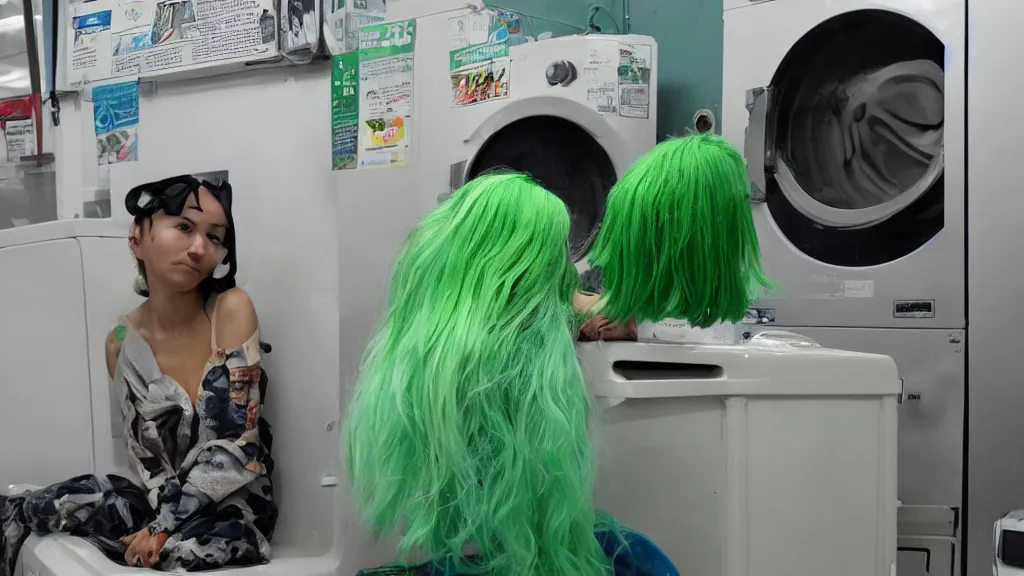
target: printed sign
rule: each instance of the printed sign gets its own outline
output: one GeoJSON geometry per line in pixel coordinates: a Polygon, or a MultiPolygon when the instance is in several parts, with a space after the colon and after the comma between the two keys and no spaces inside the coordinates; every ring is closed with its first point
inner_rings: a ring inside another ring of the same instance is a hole
{"type": "Polygon", "coordinates": [[[460,107],[510,97],[510,63],[509,50],[510,38],[521,35],[518,15],[505,11],[483,11],[449,19],[449,34],[450,78],[452,94],[452,107],[460,107]]]}
{"type": "Polygon", "coordinates": [[[619,60],[617,69],[619,100],[619,116],[623,117],[645,119],[649,117],[650,109],[650,80],[652,60],[652,49],[651,45],[619,43],[619,60]]]}
{"type": "Polygon", "coordinates": [[[92,91],[94,112],[95,130],[97,141],[97,160],[100,165],[138,160],[138,150],[139,98],[138,85],[135,81],[95,87],[92,91]]]}
{"type": "Polygon", "coordinates": [[[358,30],[358,51],[334,57],[332,75],[332,166],[335,170],[355,168],[406,166],[410,156],[410,122],[412,114],[416,20],[407,20],[366,26],[358,30]]]}

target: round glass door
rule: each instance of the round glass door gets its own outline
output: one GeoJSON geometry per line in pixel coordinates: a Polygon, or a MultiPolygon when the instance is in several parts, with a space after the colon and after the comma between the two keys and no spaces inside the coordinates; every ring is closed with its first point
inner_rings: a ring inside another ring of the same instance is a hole
{"type": "Polygon", "coordinates": [[[887,263],[911,253],[937,234],[943,227],[943,197],[944,43],[919,23],[907,17],[883,10],[858,10],[835,17],[816,26],[794,45],[772,78],[765,122],[767,170],[765,199],[774,221],[793,245],[812,258],[832,265],[861,267],[887,263]]]}
{"type": "Polygon", "coordinates": [[[608,155],[592,136],[579,126],[565,119],[546,116],[537,116],[517,121],[501,129],[488,140],[472,163],[467,175],[469,179],[491,170],[508,169],[529,174],[546,188],[561,198],[568,208],[571,217],[570,250],[574,263],[583,258],[589,250],[603,215],[607,193],[617,180],[615,169],[608,155]]]}

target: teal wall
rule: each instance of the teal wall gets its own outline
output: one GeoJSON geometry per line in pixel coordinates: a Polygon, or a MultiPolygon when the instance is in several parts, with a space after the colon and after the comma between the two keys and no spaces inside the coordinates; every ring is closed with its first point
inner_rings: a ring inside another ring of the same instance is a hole
{"type": "Polygon", "coordinates": [[[697,110],[707,108],[715,113],[717,132],[720,126],[723,33],[722,0],[599,0],[484,0],[491,7],[508,9],[521,15],[524,34],[535,37],[546,30],[557,36],[578,33],[586,29],[591,6],[603,7],[594,20],[604,32],[613,33],[623,28],[623,3],[628,5],[630,16],[630,33],[654,36],[659,45],[658,129],[659,139],[672,135],[682,135],[692,128],[693,116],[697,110]]]}

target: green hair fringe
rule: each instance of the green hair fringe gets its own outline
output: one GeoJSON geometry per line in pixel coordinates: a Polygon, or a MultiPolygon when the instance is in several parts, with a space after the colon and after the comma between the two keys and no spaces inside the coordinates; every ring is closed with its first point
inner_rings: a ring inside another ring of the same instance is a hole
{"type": "Polygon", "coordinates": [[[435,559],[455,557],[459,571],[500,576],[592,576],[612,573],[593,531],[598,518],[591,501],[597,463],[587,425],[595,409],[574,350],[575,323],[571,297],[578,280],[568,250],[570,220],[564,203],[524,174],[490,174],[472,180],[420,222],[403,245],[394,264],[387,310],[368,348],[345,427],[346,459],[354,496],[365,524],[378,536],[399,536],[398,558],[425,552],[435,559]]]}
{"type": "Polygon", "coordinates": [[[682,319],[701,329],[722,321],[739,322],[753,299],[775,285],[761,270],[759,247],[749,203],[749,183],[742,155],[720,138],[712,135],[694,135],[664,141],[634,163],[609,193],[605,215],[588,261],[602,270],[604,291],[596,309],[614,321],[658,321],[668,318],[682,319]]]}

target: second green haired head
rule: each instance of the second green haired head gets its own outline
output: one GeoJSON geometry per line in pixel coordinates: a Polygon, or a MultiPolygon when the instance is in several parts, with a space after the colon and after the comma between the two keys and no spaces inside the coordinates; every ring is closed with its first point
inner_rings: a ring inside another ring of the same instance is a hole
{"type": "Polygon", "coordinates": [[[459,571],[500,576],[595,576],[609,573],[610,564],[594,535],[595,519],[592,496],[596,463],[588,434],[591,402],[574,349],[572,297],[577,278],[568,250],[570,219],[563,202],[528,177],[519,174],[494,174],[474,179],[422,220],[403,245],[394,264],[387,310],[367,350],[345,428],[348,471],[364,522],[378,535],[398,535],[400,557],[419,551],[434,559],[454,558],[459,571]]]}
{"type": "Polygon", "coordinates": [[[613,320],[659,321],[668,318],[682,319],[697,327],[707,327],[721,321],[740,322],[751,301],[764,289],[774,285],[761,270],[759,247],[749,204],[749,186],[744,161],[737,151],[717,136],[697,135],[664,141],[633,164],[609,194],[604,219],[589,258],[591,264],[602,269],[604,290],[599,307],[602,314],[613,320]]]}

